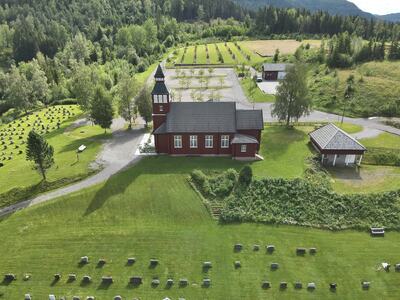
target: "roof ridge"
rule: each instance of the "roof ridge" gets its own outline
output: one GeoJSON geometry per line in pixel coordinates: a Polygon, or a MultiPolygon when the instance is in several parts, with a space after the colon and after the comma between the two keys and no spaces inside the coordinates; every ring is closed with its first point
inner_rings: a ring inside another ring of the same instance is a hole
{"type": "MultiPolygon", "coordinates": [[[[325,128],[330,125],[333,125],[334,129],[338,130],[336,129],[338,129],[333,123],[329,123],[317,129],[310,133],[310,134],[318,131],[324,128],[325,128]]],[[[323,145],[323,148],[325,148],[332,140],[336,135],[337,134],[337,130],[336,133],[332,135],[330,139],[323,145]]]]}

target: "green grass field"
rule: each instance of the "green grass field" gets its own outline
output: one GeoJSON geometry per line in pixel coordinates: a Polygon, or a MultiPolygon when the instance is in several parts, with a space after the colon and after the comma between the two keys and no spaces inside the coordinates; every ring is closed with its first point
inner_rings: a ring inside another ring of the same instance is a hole
{"type": "Polygon", "coordinates": [[[388,133],[383,133],[378,136],[373,138],[362,139],[361,142],[367,147],[381,147],[395,149],[400,149],[400,136],[388,133]]]}
{"type": "Polygon", "coordinates": [[[346,115],[356,117],[385,116],[398,116],[400,112],[398,108],[398,97],[400,90],[398,83],[400,79],[400,62],[392,62],[386,61],[382,62],[371,62],[359,65],[353,69],[349,70],[337,70],[337,78],[331,69],[329,73],[320,66],[313,67],[310,77],[310,91],[317,109],[341,114],[342,110],[343,93],[345,89],[346,79],[351,75],[355,75],[355,95],[347,109],[346,115]]]}
{"type": "Polygon", "coordinates": [[[335,122],[336,127],[337,126],[344,131],[350,134],[352,134],[360,132],[363,130],[363,127],[359,125],[348,123],[335,122]]]}
{"type": "MultiPolygon", "coordinates": [[[[14,188],[24,188],[38,184],[41,180],[41,176],[32,167],[31,162],[26,162],[25,155],[26,144],[21,144],[26,142],[27,136],[30,130],[34,128],[33,123],[41,119],[45,128],[49,124],[49,132],[44,135],[49,144],[53,146],[55,151],[54,158],[55,164],[48,172],[48,181],[51,182],[66,178],[80,178],[85,176],[91,172],[89,165],[95,158],[101,147],[101,140],[109,136],[103,134],[104,130],[97,126],[83,126],[76,128],[70,127],[74,120],[76,120],[82,113],[77,106],[58,106],[40,110],[32,114],[27,118],[23,117],[11,123],[11,127],[7,124],[3,125],[0,130],[8,133],[5,137],[6,145],[10,136],[20,148],[16,150],[14,145],[10,146],[5,150],[3,150],[3,157],[8,157],[13,150],[12,160],[4,160],[4,167],[0,168],[0,177],[8,180],[0,180],[0,193],[6,192],[14,188]],[[87,146],[87,150],[80,154],[79,159],[77,163],[76,149],[83,144],[87,146]],[[70,112],[70,115],[62,114],[63,108],[70,112]],[[58,130],[56,124],[59,117],[60,127],[58,130]],[[9,132],[6,130],[16,128],[16,131],[9,132]],[[15,154],[17,150],[22,152],[22,154],[15,154]],[[54,118],[53,122],[50,118],[54,118]],[[23,123],[19,121],[23,119],[23,123]],[[22,132],[22,136],[18,134],[22,132]]],[[[40,132],[44,132],[41,125],[34,127],[40,132]]]]}
{"type": "Polygon", "coordinates": [[[245,94],[249,101],[253,103],[253,102],[257,103],[258,102],[273,102],[275,101],[275,97],[274,95],[266,94],[258,87],[255,81],[251,78],[245,78],[239,81],[245,94]]]}
{"type": "Polygon", "coordinates": [[[191,299],[398,299],[398,273],[377,270],[381,262],[397,263],[400,249],[400,233],[389,233],[383,238],[373,239],[367,233],[351,231],[333,232],[296,227],[247,224],[237,225],[219,225],[211,218],[198,196],[190,187],[187,180],[188,173],[191,169],[200,167],[209,171],[224,169],[232,164],[232,160],[213,158],[196,159],[159,157],[147,158],[132,168],[112,178],[102,185],[44,204],[18,212],[0,221],[0,237],[2,244],[0,251],[0,269],[2,274],[11,272],[17,274],[17,280],[9,284],[3,282],[0,286],[1,299],[19,300],[26,293],[30,293],[36,299],[45,299],[50,294],[70,297],[77,294],[83,298],[91,294],[101,300],[110,299],[119,294],[125,299],[139,298],[144,300],[182,297],[191,299]],[[293,285],[294,281],[315,282],[317,286],[316,291],[294,290],[293,285]],[[169,276],[177,282],[181,278],[189,279],[189,286],[180,289],[176,284],[169,289],[164,286],[169,276]],[[295,254],[296,247],[317,247],[318,254],[299,257],[295,254]],[[143,276],[144,284],[136,289],[128,284],[130,276],[143,276]],[[112,276],[115,282],[109,286],[101,284],[101,276],[112,276]],[[360,283],[363,279],[371,281],[370,291],[362,291],[360,283]],[[265,246],[270,244],[276,245],[276,252],[270,256],[265,253],[265,246]],[[208,272],[202,272],[203,261],[211,261],[214,267],[208,272]],[[78,266],[80,257],[88,254],[90,261],[89,265],[78,266]],[[149,268],[149,258],[157,258],[161,262],[155,269],[149,268]],[[91,275],[92,283],[86,286],[81,284],[82,275],[91,275]],[[210,288],[201,287],[202,278],[210,278],[213,282],[210,288]],[[272,289],[262,290],[261,283],[264,279],[272,282],[272,289]],[[242,243],[245,249],[240,253],[235,253],[232,246],[237,243],[242,243]],[[66,283],[69,273],[74,273],[79,277],[76,282],[66,283]],[[152,278],[160,278],[161,286],[154,288],[150,286],[152,278]],[[282,291],[278,287],[280,281],[288,281],[288,290],[282,291]],[[135,257],[138,261],[132,266],[126,266],[127,257],[135,257]],[[329,282],[337,282],[338,288],[334,294],[329,289],[329,282]],[[280,263],[278,271],[271,271],[268,266],[273,262],[280,263]],[[96,261],[101,258],[108,260],[104,267],[98,267],[96,261]],[[60,282],[53,283],[53,276],[56,272],[62,275],[60,282]],[[233,262],[240,259],[242,268],[235,270],[233,262]],[[253,244],[259,244],[262,249],[258,252],[252,251],[253,244]],[[21,280],[25,273],[31,274],[31,279],[27,281],[21,280]]]}

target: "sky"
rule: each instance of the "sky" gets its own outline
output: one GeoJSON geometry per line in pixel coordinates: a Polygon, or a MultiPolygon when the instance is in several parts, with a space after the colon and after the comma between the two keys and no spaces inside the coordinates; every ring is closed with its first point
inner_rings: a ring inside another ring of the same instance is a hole
{"type": "Polygon", "coordinates": [[[375,14],[379,14],[400,13],[400,0],[347,0],[354,3],[358,6],[358,7],[364,11],[375,14]]]}

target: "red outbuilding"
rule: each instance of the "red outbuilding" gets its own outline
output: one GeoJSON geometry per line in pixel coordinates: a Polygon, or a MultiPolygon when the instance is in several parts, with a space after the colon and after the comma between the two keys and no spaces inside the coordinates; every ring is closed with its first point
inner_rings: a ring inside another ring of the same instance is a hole
{"type": "Polygon", "coordinates": [[[162,154],[192,156],[231,156],[237,159],[257,159],[261,140],[261,132],[264,126],[263,121],[263,115],[261,110],[246,110],[236,109],[236,102],[172,102],[169,92],[165,84],[165,77],[160,65],[155,74],[155,85],[152,92],[154,137],[156,152],[162,154]]]}

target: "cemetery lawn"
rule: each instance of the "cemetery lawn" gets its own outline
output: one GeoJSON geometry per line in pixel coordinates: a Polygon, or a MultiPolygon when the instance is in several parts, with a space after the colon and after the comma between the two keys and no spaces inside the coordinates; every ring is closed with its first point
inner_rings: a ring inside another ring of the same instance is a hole
{"type": "MultiPolygon", "coordinates": [[[[20,149],[23,153],[18,155],[13,145],[9,146],[7,150],[3,150],[4,156],[8,158],[3,161],[4,166],[0,168],[0,195],[0,207],[7,206],[27,197],[31,197],[38,193],[48,190],[56,188],[81,179],[96,171],[90,167],[91,162],[94,161],[101,148],[102,142],[105,138],[109,138],[111,134],[104,134],[104,130],[97,126],[86,125],[75,128],[72,124],[76,120],[82,117],[81,111],[75,106],[67,106],[75,112],[73,117],[63,119],[59,129],[51,129],[50,132],[44,135],[48,143],[54,147],[54,157],[55,163],[47,173],[48,181],[44,186],[41,182],[41,177],[37,171],[33,170],[33,163],[26,161],[25,156],[26,144],[20,144],[26,140],[31,127],[26,127],[26,123],[30,123],[37,118],[33,115],[19,127],[16,127],[19,132],[20,128],[25,128],[22,139],[19,139],[17,134],[13,133],[12,137],[19,146],[18,152],[20,149]],[[87,149],[79,155],[79,161],[78,163],[76,151],[81,144],[88,146],[87,149]],[[11,152],[13,152],[12,159],[8,160],[11,152]]],[[[35,112],[44,120],[44,113],[49,109],[45,109],[35,112]]],[[[0,129],[7,128],[8,125],[3,125],[0,129]]],[[[14,121],[13,124],[20,123],[14,121]]],[[[7,134],[7,139],[11,136],[7,134]]]]}
{"type": "Polygon", "coordinates": [[[388,232],[384,238],[371,238],[367,232],[348,231],[334,232],[297,227],[253,224],[220,225],[210,217],[200,198],[190,186],[187,180],[191,168],[201,168],[206,171],[219,171],[233,165],[231,160],[207,158],[199,159],[158,157],[144,159],[135,166],[111,178],[105,183],[74,194],[21,211],[0,220],[0,266],[1,274],[16,273],[17,280],[9,284],[0,282],[0,299],[15,300],[21,299],[25,293],[30,293],[34,299],[47,299],[49,294],[71,297],[77,295],[84,299],[91,294],[101,300],[120,295],[125,299],[139,298],[144,300],[182,297],[188,299],[396,299],[400,290],[398,284],[398,272],[377,271],[381,262],[397,263],[400,249],[400,233],[388,232]],[[293,289],[294,281],[315,282],[317,287],[314,292],[293,289]],[[295,255],[296,247],[316,247],[318,252],[315,256],[307,255],[300,257],[295,255]],[[136,289],[128,285],[130,276],[143,276],[144,284],[136,289]],[[112,276],[115,282],[109,286],[101,284],[101,276],[112,276]],[[272,256],[265,253],[265,245],[274,244],[277,250],[272,256]],[[80,256],[89,255],[90,263],[85,266],[78,266],[80,256]],[[203,261],[211,261],[213,266],[207,274],[202,271],[203,261]],[[158,258],[161,264],[153,269],[149,268],[149,258],[158,258]],[[176,283],[181,278],[188,278],[189,287],[179,288],[176,283]],[[371,282],[371,289],[363,292],[360,283],[363,279],[371,282]],[[92,284],[81,286],[81,280],[84,275],[92,276],[92,284]],[[201,288],[202,279],[211,277],[212,283],[210,288],[201,288]],[[176,284],[168,290],[164,285],[168,276],[174,279],[176,284]],[[242,243],[245,249],[240,253],[232,252],[235,243],[242,243]],[[264,290],[260,286],[263,280],[269,280],[272,284],[272,289],[264,290]],[[280,291],[278,285],[280,281],[288,281],[288,290],[280,291]],[[151,280],[157,276],[161,282],[159,287],[151,288],[151,280]],[[339,286],[335,293],[329,291],[329,282],[336,282],[339,286]],[[270,271],[269,266],[273,261],[281,264],[277,271],[270,271]],[[137,261],[133,266],[126,266],[127,257],[135,257],[137,261]],[[69,273],[76,273],[77,282],[67,283],[69,273]],[[108,260],[104,267],[97,267],[97,261],[101,258],[108,260]],[[243,267],[235,271],[233,262],[239,259],[243,267]],[[60,282],[52,282],[55,272],[62,275],[60,282]],[[262,247],[258,253],[251,250],[255,243],[262,247]],[[31,274],[31,279],[25,282],[22,278],[25,273],[31,274]]]}

